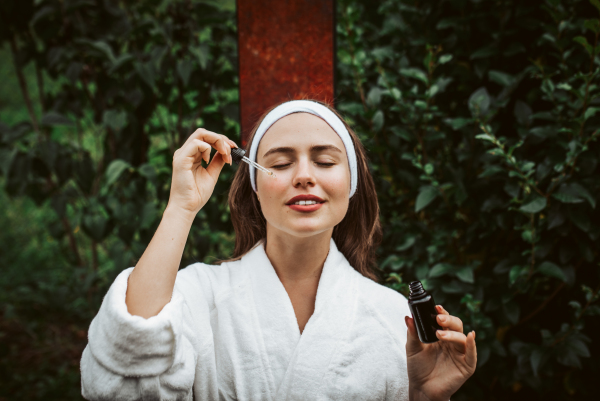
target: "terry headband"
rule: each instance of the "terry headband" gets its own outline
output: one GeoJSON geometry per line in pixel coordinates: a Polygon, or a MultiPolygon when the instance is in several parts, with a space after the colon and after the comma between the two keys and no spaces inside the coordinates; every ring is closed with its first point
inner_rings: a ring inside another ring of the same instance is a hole
{"type": "MultiPolygon", "coordinates": [[[[355,150],[349,133],[345,125],[336,114],[326,107],[316,102],[304,100],[294,100],[279,105],[266,115],[259,126],[256,132],[250,149],[248,158],[257,163],[257,152],[260,141],[269,128],[277,121],[283,117],[293,113],[302,112],[310,113],[319,117],[325,121],[339,136],[343,142],[346,150],[350,170],[351,186],[349,197],[352,197],[356,190],[357,184],[357,163],[355,150]]],[[[249,165],[249,170],[252,188],[257,193],[255,174],[256,176],[256,171],[255,167],[249,165]]]]}

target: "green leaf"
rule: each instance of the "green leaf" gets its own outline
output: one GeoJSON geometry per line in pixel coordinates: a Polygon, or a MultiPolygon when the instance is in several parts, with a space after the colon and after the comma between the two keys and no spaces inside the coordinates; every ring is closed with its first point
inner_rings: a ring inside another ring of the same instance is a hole
{"type": "Polygon", "coordinates": [[[375,86],[376,87],[372,87],[367,96],[366,100],[369,105],[373,107],[376,106],[380,103],[381,99],[382,91],[379,87],[375,86]]]}
{"type": "Polygon", "coordinates": [[[64,125],[71,126],[75,124],[70,120],[64,116],[54,111],[50,111],[44,115],[41,119],[41,124],[48,126],[64,125]]]}
{"type": "Polygon", "coordinates": [[[180,78],[183,83],[184,87],[187,87],[189,82],[190,77],[193,69],[193,62],[190,60],[184,59],[186,60],[180,60],[177,64],[177,70],[180,78]]]}
{"type": "Polygon", "coordinates": [[[535,199],[524,205],[520,207],[520,210],[526,213],[537,213],[541,211],[546,207],[547,203],[547,199],[543,197],[539,197],[535,199]]]}
{"type": "Polygon", "coordinates": [[[567,343],[569,348],[571,348],[578,355],[585,358],[590,357],[590,352],[588,347],[584,342],[579,339],[571,337],[568,341],[567,343]]]}
{"type": "Polygon", "coordinates": [[[206,70],[209,59],[209,50],[208,46],[203,44],[197,47],[192,47],[190,48],[190,52],[195,55],[197,59],[202,70],[206,70]]]}
{"type": "Polygon", "coordinates": [[[153,165],[149,164],[143,164],[138,168],[138,172],[147,179],[151,181],[153,181],[156,177],[156,169],[153,165]]]}
{"type": "Polygon", "coordinates": [[[581,184],[577,183],[571,183],[570,186],[571,190],[579,196],[587,200],[593,208],[595,208],[596,202],[594,196],[584,187],[581,184]]]}
{"type": "Polygon", "coordinates": [[[453,56],[454,55],[448,54],[443,54],[445,55],[441,55],[439,59],[439,64],[444,64],[452,60],[453,56]]]}
{"type": "Polygon", "coordinates": [[[510,269],[509,274],[509,281],[510,285],[513,285],[526,269],[525,268],[521,266],[515,265],[510,269]]]}
{"type": "Polygon", "coordinates": [[[107,70],[108,74],[111,74],[118,70],[121,66],[125,65],[128,61],[133,60],[134,58],[131,54],[125,53],[124,53],[115,59],[112,65],[108,71],[107,70]]]}
{"type": "Polygon", "coordinates": [[[426,74],[421,70],[417,68],[404,68],[399,70],[400,74],[410,78],[413,78],[421,81],[425,84],[428,84],[428,78],[426,74]]]}
{"type": "Polygon", "coordinates": [[[543,348],[540,347],[533,350],[530,359],[532,369],[535,376],[538,376],[539,369],[543,364],[543,363],[547,358],[543,348]]]}
{"type": "Polygon", "coordinates": [[[600,11],[600,0],[590,0],[590,3],[593,5],[600,11]]]}
{"type": "Polygon", "coordinates": [[[120,176],[125,170],[131,167],[130,164],[125,161],[120,159],[117,159],[112,161],[106,170],[105,174],[106,178],[106,185],[111,186],[120,176]]]}
{"type": "Polygon", "coordinates": [[[89,42],[92,46],[104,53],[111,62],[113,64],[114,64],[116,59],[114,55],[113,51],[109,44],[103,41],[97,41],[93,42],[89,42]]]}
{"type": "Polygon", "coordinates": [[[403,243],[395,248],[396,251],[401,252],[408,250],[409,248],[413,246],[416,241],[416,237],[408,237],[403,243]]]}
{"type": "Polygon", "coordinates": [[[532,110],[530,106],[521,100],[516,100],[514,108],[514,114],[520,124],[525,125],[529,122],[529,119],[532,114],[532,110]]]}
{"type": "Polygon", "coordinates": [[[99,213],[93,213],[84,215],[82,221],[82,227],[87,234],[93,239],[99,242],[104,238],[107,223],[107,219],[99,213]]]}
{"type": "Polygon", "coordinates": [[[384,115],[382,111],[381,110],[377,110],[373,117],[372,121],[373,125],[373,130],[376,132],[382,131],[381,130],[384,124],[384,115]]]}
{"type": "Polygon", "coordinates": [[[592,117],[599,111],[600,111],[600,108],[596,107],[589,107],[585,112],[584,116],[584,120],[586,120],[592,117]]]}
{"type": "Polygon", "coordinates": [[[521,166],[521,170],[524,172],[527,172],[535,167],[535,163],[533,162],[526,162],[521,166]]]}
{"type": "Polygon", "coordinates": [[[587,20],[584,22],[584,26],[588,29],[592,30],[595,33],[599,33],[600,31],[600,21],[597,19],[589,19],[591,20],[587,20]]]}
{"type": "Polygon", "coordinates": [[[593,49],[592,47],[588,42],[586,38],[582,36],[578,36],[573,39],[573,40],[578,43],[582,45],[588,53],[588,54],[592,55],[593,49]]]}
{"type": "Polygon", "coordinates": [[[415,212],[418,212],[423,209],[427,206],[437,197],[439,193],[438,189],[432,186],[425,186],[427,187],[422,187],[418,196],[415,203],[415,212]]]}
{"type": "Polygon", "coordinates": [[[553,263],[548,261],[544,261],[538,268],[537,271],[543,275],[550,277],[554,277],[559,279],[563,281],[567,281],[567,277],[561,268],[553,263]]]}
{"type": "Polygon", "coordinates": [[[511,301],[503,305],[503,307],[504,313],[507,318],[512,324],[516,324],[518,322],[520,314],[520,308],[518,304],[515,302],[511,301]]]}
{"type": "Polygon", "coordinates": [[[428,277],[431,278],[439,277],[446,274],[453,272],[454,269],[452,265],[445,263],[439,263],[435,265],[429,270],[428,277]]]}
{"type": "Polygon", "coordinates": [[[513,85],[516,81],[516,80],[512,75],[499,71],[495,70],[491,70],[488,72],[488,76],[490,80],[499,84],[503,86],[509,86],[513,85]]]}
{"type": "Polygon", "coordinates": [[[579,184],[562,184],[557,191],[552,196],[557,199],[563,203],[580,203],[584,202],[583,196],[591,198],[590,204],[595,208],[595,201],[589,192],[579,184]]]}
{"type": "Polygon", "coordinates": [[[556,193],[551,196],[563,203],[581,203],[584,201],[583,200],[576,196],[570,194],[562,193],[556,193]]]}
{"type": "Polygon", "coordinates": [[[548,78],[543,80],[541,88],[543,92],[547,94],[548,96],[552,96],[552,95],[555,90],[555,86],[552,80],[548,78]]]}
{"type": "Polygon", "coordinates": [[[479,139],[488,141],[494,143],[496,140],[497,139],[493,136],[483,133],[485,134],[480,134],[476,135],[476,139],[479,139]]]}
{"type": "Polygon", "coordinates": [[[478,116],[486,113],[490,105],[491,101],[488,91],[485,87],[481,87],[472,93],[468,101],[469,107],[471,111],[474,116],[478,116]]]}
{"type": "Polygon", "coordinates": [[[154,202],[150,201],[145,204],[142,210],[141,221],[140,227],[143,229],[148,229],[155,220],[158,216],[158,210],[154,202]]]}
{"type": "Polygon", "coordinates": [[[461,281],[469,283],[474,283],[474,278],[473,269],[470,267],[465,267],[457,271],[456,275],[461,281]]]}
{"type": "Polygon", "coordinates": [[[500,173],[505,171],[505,169],[499,166],[493,165],[492,166],[486,167],[478,176],[478,178],[482,178],[494,175],[495,174],[500,173]]]}
{"type": "Polygon", "coordinates": [[[109,110],[104,110],[103,117],[103,124],[106,126],[116,130],[120,130],[127,125],[127,114],[125,111],[109,110]]]}
{"type": "Polygon", "coordinates": [[[155,75],[152,67],[149,63],[145,63],[135,62],[134,65],[137,72],[140,77],[146,84],[152,88],[154,87],[155,79],[155,75]]]}
{"type": "Polygon", "coordinates": [[[496,43],[490,43],[489,45],[481,48],[477,50],[472,54],[471,53],[470,59],[474,59],[487,58],[494,55],[498,53],[498,47],[496,43]]]}
{"type": "Polygon", "coordinates": [[[460,117],[458,118],[448,118],[444,120],[445,123],[451,127],[455,131],[460,129],[468,125],[469,124],[473,123],[474,120],[471,118],[464,118],[460,117]]]}

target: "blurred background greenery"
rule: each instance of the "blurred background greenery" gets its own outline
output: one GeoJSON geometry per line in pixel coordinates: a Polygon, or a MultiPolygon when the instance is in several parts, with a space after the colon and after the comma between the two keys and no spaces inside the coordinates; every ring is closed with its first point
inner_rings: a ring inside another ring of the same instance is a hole
{"type": "MultiPolygon", "coordinates": [[[[366,145],[377,185],[385,236],[379,254],[382,282],[406,295],[406,283],[419,278],[433,293],[436,301],[464,320],[466,330],[476,329],[479,355],[477,374],[453,397],[457,400],[597,399],[594,379],[600,374],[598,341],[600,284],[598,245],[600,226],[596,204],[600,190],[597,137],[600,129],[599,66],[600,2],[596,0],[449,0],[430,2],[407,0],[337,0],[337,106],[366,145]]],[[[110,283],[122,269],[135,264],[155,230],[168,198],[172,153],[196,127],[203,126],[240,142],[235,12],[235,1],[145,0],[134,2],[76,0],[40,0],[0,2],[0,345],[0,400],[81,400],[78,366],[88,327],[110,283]]],[[[226,198],[234,169],[225,167],[213,196],[195,220],[181,266],[196,261],[210,262],[230,255],[234,239],[226,198]]]]}

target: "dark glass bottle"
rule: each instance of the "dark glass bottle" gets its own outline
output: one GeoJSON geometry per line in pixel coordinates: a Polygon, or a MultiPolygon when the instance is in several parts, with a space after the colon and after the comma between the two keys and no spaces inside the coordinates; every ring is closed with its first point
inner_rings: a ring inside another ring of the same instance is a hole
{"type": "Polygon", "coordinates": [[[439,341],[436,335],[436,330],[442,330],[436,320],[437,313],[432,295],[427,292],[423,287],[421,281],[414,281],[409,284],[410,292],[408,300],[410,309],[414,319],[420,341],[423,343],[433,343],[439,341]]]}

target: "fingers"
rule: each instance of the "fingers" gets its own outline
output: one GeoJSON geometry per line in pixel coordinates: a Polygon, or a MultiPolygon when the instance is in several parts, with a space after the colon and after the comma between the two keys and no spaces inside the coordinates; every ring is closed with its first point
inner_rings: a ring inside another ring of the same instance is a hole
{"type": "Polygon", "coordinates": [[[438,314],[436,317],[437,322],[442,328],[463,333],[463,324],[461,319],[457,317],[451,315],[447,314],[438,314]]]}
{"type": "MultiPolygon", "coordinates": [[[[213,147],[220,153],[225,156],[224,158],[225,162],[232,164],[232,159],[230,154],[232,147],[237,147],[234,142],[225,136],[207,130],[202,128],[199,128],[187,139],[182,148],[187,146],[190,143],[196,140],[200,140],[209,144],[213,147]]],[[[208,163],[208,160],[205,161],[208,163]]]]}
{"type": "Polygon", "coordinates": [[[436,309],[440,315],[441,314],[449,315],[449,311],[448,313],[441,305],[436,305],[436,309]]]}
{"type": "Polygon", "coordinates": [[[210,154],[211,148],[209,144],[200,140],[196,139],[186,143],[182,148],[175,152],[174,161],[175,161],[181,158],[193,158],[194,162],[199,161],[203,159],[208,163],[210,159],[210,154]]]}
{"type": "Polygon", "coordinates": [[[467,338],[464,334],[455,331],[445,330],[437,330],[436,335],[439,340],[452,344],[456,350],[462,353],[466,353],[466,342],[467,338]]]}
{"type": "Polygon", "coordinates": [[[215,182],[216,182],[221,171],[225,163],[225,160],[223,159],[223,155],[219,153],[216,153],[213,157],[212,161],[210,163],[206,168],[206,170],[211,176],[215,182]]]}
{"type": "Polygon", "coordinates": [[[466,342],[466,351],[465,358],[466,362],[473,372],[475,370],[477,363],[477,353],[475,340],[476,334],[474,330],[467,335],[466,342]]]}
{"type": "Polygon", "coordinates": [[[414,321],[412,317],[405,316],[405,321],[408,330],[407,333],[406,351],[408,356],[420,352],[423,348],[423,344],[420,342],[414,321]]]}

